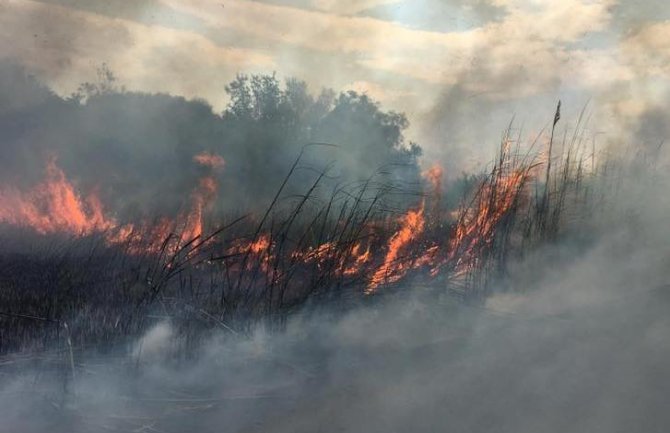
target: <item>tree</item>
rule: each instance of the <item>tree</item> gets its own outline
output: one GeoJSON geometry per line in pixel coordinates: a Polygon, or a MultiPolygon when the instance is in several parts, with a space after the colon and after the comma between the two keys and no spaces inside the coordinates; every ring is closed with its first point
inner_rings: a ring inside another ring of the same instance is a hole
{"type": "Polygon", "coordinates": [[[226,85],[225,90],[230,97],[230,101],[224,115],[233,116],[242,119],[247,119],[251,117],[253,111],[252,106],[252,101],[251,92],[249,88],[249,77],[246,75],[238,74],[235,79],[230,84],[226,85]]]}
{"type": "Polygon", "coordinates": [[[96,69],[97,81],[93,82],[85,82],[79,85],[76,91],[70,95],[69,100],[80,104],[85,102],[92,97],[115,93],[121,93],[125,91],[124,86],[119,86],[117,77],[112,71],[106,63],[103,63],[96,69]]]}

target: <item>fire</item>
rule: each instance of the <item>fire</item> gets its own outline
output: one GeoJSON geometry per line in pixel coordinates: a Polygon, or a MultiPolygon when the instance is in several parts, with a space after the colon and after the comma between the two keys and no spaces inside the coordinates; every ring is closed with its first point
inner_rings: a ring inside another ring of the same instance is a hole
{"type": "Polygon", "coordinates": [[[203,152],[198,154],[193,157],[193,160],[200,165],[205,167],[209,167],[213,169],[221,169],[225,164],[225,160],[221,156],[207,152],[203,152]]]}
{"type": "MultiPolygon", "coordinates": [[[[375,272],[369,282],[366,293],[374,293],[380,285],[397,282],[405,276],[410,270],[428,266],[436,268],[435,264],[438,259],[439,247],[435,245],[428,248],[421,254],[417,254],[423,247],[419,241],[423,235],[426,228],[425,208],[427,208],[423,200],[418,209],[408,211],[401,219],[400,228],[389,240],[385,257],[383,263],[375,272]]],[[[443,170],[441,166],[435,165],[421,174],[431,187],[432,205],[430,213],[435,223],[440,217],[440,201],[442,193],[442,184],[443,170]]],[[[437,271],[433,270],[430,276],[436,276],[437,271]]]]}
{"type": "Polygon", "coordinates": [[[217,195],[217,183],[211,171],[219,169],[223,166],[224,162],[220,156],[204,153],[195,156],[194,161],[210,169],[210,173],[201,178],[191,196],[190,208],[175,219],[161,218],[157,223],[119,224],[117,220],[106,213],[99,197],[94,192],[84,197],[78,191],[58,165],[55,158],[51,158],[47,161],[45,179],[27,191],[23,191],[13,187],[0,188],[0,222],[16,226],[30,228],[41,234],[65,233],[75,236],[85,236],[100,232],[108,244],[115,245],[126,244],[130,253],[157,252],[165,240],[174,232],[178,241],[172,249],[176,250],[182,242],[203,236],[205,214],[211,207],[217,195]]]}
{"type": "Polygon", "coordinates": [[[190,211],[184,218],[185,222],[183,231],[180,233],[182,240],[190,240],[203,236],[204,214],[212,205],[217,193],[217,185],[214,177],[204,177],[200,179],[198,187],[192,194],[192,207],[190,211]]]}
{"type": "MultiPolygon", "coordinates": [[[[292,269],[309,269],[309,264],[324,275],[368,282],[361,292],[372,295],[383,285],[396,283],[406,277],[410,271],[423,268],[427,277],[433,278],[443,275],[458,279],[476,268],[493,246],[507,215],[514,211],[522,202],[528,178],[532,175],[533,165],[517,166],[512,163],[507,146],[503,146],[501,157],[490,176],[481,184],[471,201],[452,212],[441,207],[443,169],[436,165],[422,173],[429,191],[418,206],[409,210],[397,220],[397,229],[385,238],[374,220],[367,222],[365,235],[357,241],[333,240],[306,247],[275,246],[270,234],[259,230],[251,239],[232,239],[223,249],[229,271],[242,275],[246,272],[251,286],[258,270],[275,284],[287,275],[282,266],[287,262],[292,269]],[[375,254],[375,245],[385,245],[375,254]]],[[[45,179],[27,191],[10,187],[0,188],[0,223],[29,227],[42,234],[61,233],[82,236],[100,233],[107,244],[124,246],[129,254],[177,253],[184,246],[204,237],[217,195],[218,185],[215,173],[225,165],[223,157],[204,152],[193,156],[193,162],[202,167],[200,179],[190,195],[188,209],[173,218],[163,217],[150,224],[146,221],[122,224],[105,211],[100,199],[95,193],[83,196],[69,180],[53,158],[47,161],[45,179]]],[[[207,244],[216,246],[213,240],[207,240],[207,244]]]]}
{"type": "Polygon", "coordinates": [[[216,198],[218,186],[215,178],[213,172],[222,168],[226,162],[221,156],[205,152],[193,156],[193,160],[200,165],[210,169],[210,173],[199,180],[198,186],[193,192],[191,198],[192,206],[189,212],[180,218],[184,221],[183,228],[180,234],[181,239],[186,241],[203,236],[204,219],[204,215],[211,207],[216,198]]]}
{"type": "Polygon", "coordinates": [[[253,270],[256,265],[265,275],[269,272],[272,259],[272,243],[269,235],[265,234],[261,234],[254,240],[245,240],[239,239],[233,240],[232,245],[226,249],[226,255],[232,257],[237,257],[234,266],[238,272],[241,267],[236,264],[243,261],[245,264],[244,268],[248,271],[253,270]]]}
{"type": "Polygon", "coordinates": [[[434,245],[428,248],[427,248],[423,255],[422,255],[415,261],[414,266],[415,268],[426,267],[432,267],[430,274],[431,277],[435,277],[438,274],[436,265],[440,251],[439,245],[434,245]]]}
{"type": "Polygon", "coordinates": [[[364,248],[361,242],[357,242],[350,246],[345,246],[341,248],[334,242],[327,242],[316,247],[311,247],[304,251],[297,251],[292,254],[294,258],[304,263],[316,263],[319,268],[322,268],[326,263],[331,262],[334,267],[333,271],[335,275],[342,276],[353,276],[359,274],[363,271],[363,267],[372,259],[372,255],[369,244],[364,248]]]}
{"type": "Polygon", "coordinates": [[[388,243],[387,252],[382,265],[375,271],[367,288],[365,293],[374,293],[381,284],[386,284],[396,282],[402,278],[411,268],[411,262],[402,256],[409,245],[420,237],[424,229],[425,224],[424,213],[424,203],[423,201],[417,210],[409,210],[401,219],[401,224],[399,229],[390,239],[388,243]]]}
{"type": "Polygon", "coordinates": [[[212,172],[223,167],[225,161],[220,156],[207,153],[202,153],[194,156],[193,161],[209,169],[209,173],[200,178],[197,186],[191,194],[190,207],[187,211],[180,214],[174,220],[163,217],[153,224],[144,223],[137,227],[130,224],[123,227],[111,236],[106,236],[110,244],[126,244],[128,251],[132,253],[158,253],[162,248],[166,248],[168,253],[176,253],[181,246],[193,240],[202,238],[205,227],[205,215],[210,210],[217,196],[218,184],[212,172]]]}
{"type": "Polygon", "coordinates": [[[441,188],[443,173],[444,173],[443,168],[439,165],[434,165],[429,169],[423,172],[422,175],[430,184],[432,187],[433,192],[436,197],[440,197],[442,192],[441,188]]]}
{"type": "Polygon", "coordinates": [[[528,171],[524,169],[517,169],[508,174],[500,174],[482,186],[474,204],[462,209],[449,245],[447,260],[455,261],[456,275],[462,274],[477,263],[481,249],[492,245],[496,235],[498,226],[504,216],[508,214],[517,203],[528,176],[528,171]]]}
{"type": "Polygon", "coordinates": [[[260,236],[257,240],[249,244],[248,250],[253,254],[259,255],[268,250],[271,246],[271,242],[269,236],[264,234],[260,236]]]}
{"type": "Polygon", "coordinates": [[[441,209],[442,187],[443,168],[439,165],[435,165],[422,173],[423,178],[426,179],[431,187],[431,198],[432,204],[429,209],[429,214],[433,226],[441,220],[441,209]]]}
{"type": "Polygon", "coordinates": [[[57,166],[55,158],[50,158],[47,163],[45,180],[26,192],[22,192],[15,188],[8,188],[0,189],[0,222],[23,227],[29,227],[42,234],[59,233],[66,233],[79,236],[93,233],[106,231],[117,226],[116,221],[105,215],[100,199],[95,194],[91,194],[84,198],[76,190],[66,177],[63,171],[57,166]]]}
{"type": "Polygon", "coordinates": [[[337,251],[336,246],[334,242],[327,242],[316,247],[311,247],[304,251],[297,251],[294,253],[294,257],[306,263],[313,262],[322,262],[332,257],[332,254],[337,251]]]}
{"type": "Polygon", "coordinates": [[[231,246],[227,249],[226,254],[230,256],[249,254],[252,255],[259,256],[268,251],[271,247],[271,242],[269,236],[265,234],[260,234],[256,240],[252,241],[246,241],[241,239],[237,239],[233,241],[231,246]]]}
{"type": "Polygon", "coordinates": [[[342,273],[347,276],[351,276],[356,274],[360,272],[362,267],[366,264],[372,259],[372,255],[370,249],[370,244],[364,251],[360,243],[356,243],[352,248],[350,254],[350,258],[352,262],[347,268],[343,266],[342,273]]]}
{"type": "Polygon", "coordinates": [[[209,173],[200,178],[197,186],[191,194],[190,208],[179,215],[174,220],[163,217],[153,224],[144,223],[138,226],[130,224],[122,227],[111,235],[106,236],[109,244],[125,244],[129,252],[134,254],[147,253],[158,253],[165,247],[168,253],[176,253],[182,245],[196,239],[202,238],[205,226],[205,215],[211,208],[216,198],[218,186],[212,171],[223,168],[224,160],[220,156],[206,153],[201,153],[192,158],[195,162],[209,169],[209,173]]]}

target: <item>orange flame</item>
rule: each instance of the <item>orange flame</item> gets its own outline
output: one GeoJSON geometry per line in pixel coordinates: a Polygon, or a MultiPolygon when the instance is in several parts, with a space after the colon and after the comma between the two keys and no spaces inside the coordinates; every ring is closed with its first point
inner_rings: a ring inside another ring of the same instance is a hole
{"type": "Polygon", "coordinates": [[[527,170],[516,169],[507,175],[498,175],[493,181],[482,186],[475,204],[467,208],[463,208],[449,245],[447,260],[456,260],[456,275],[461,275],[474,266],[479,257],[481,248],[491,246],[495,238],[497,227],[503,217],[509,213],[517,201],[527,176],[527,170]]]}
{"type": "MultiPolygon", "coordinates": [[[[211,208],[217,193],[217,183],[215,177],[211,174],[201,178],[191,196],[191,206],[189,210],[180,214],[174,221],[167,218],[162,218],[155,224],[143,224],[143,227],[138,228],[131,224],[119,228],[115,233],[107,235],[107,241],[111,244],[126,244],[128,252],[133,254],[150,253],[158,253],[162,248],[166,248],[169,253],[176,253],[183,244],[202,237],[204,233],[205,215],[211,208]],[[166,246],[165,241],[169,241],[166,246]]],[[[222,157],[205,152],[194,156],[193,161],[213,171],[223,167],[224,161],[222,157]]]]}
{"type": "MultiPolygon", "coordinates": [[[[304,264],[313,263],[317,268],[337,276],[360,277],[368,282],[363,293],[372,294],[382,285],[396,283],[413,270],[425,267],[432,278],[444,271],[458,278],[475,268],[485,254],[486,249],[493,245],[501,223],[517,204],[532,167],[515,168],[508,157],[508,146],[504,146],[500,160],[490,178],[482,184],[472,202],[461,207],[450,230],[442,230],[437,222],[448,213],[441,213],[439,202],[442,195],[443,169],[436,165],[422,173],[431,192],[416,208],[410,209],[397,220],[397,228],[389,238],[380,238],[382,231],[370,222],[363,242],[332,241],[307,248],[300,247],[288,252],[294,265],[297,261],[304,264]],[[371,248],[381,240],[387,244],[378,256],[371,248]]],[[[204,152],[193,157],[193,161],[203,167],[203,173],[190,197],[190,208],[173,219],[163,218],[156,223],[120,224],[104,210],[97,194],[81,195],[52,158],[47,162],[45,180],[27,191],[16,188],[0,188],[0,223],[29,227],[42,234],[61,232],[79,236],[100,233],[109,245],[126,245],[126,251],[132,254],[158,253],[164,248],[173,253],[190,241],[202,237],[206,229],[207,215],[211,213],[218,189],[215,172],[226,164],[221,156],[204,152]]],[[[251,240],[234,239],[225,252],[231,256],[245,257],[244,261],[230,260],[233,271],[244,272],[243,268],[260,270],[275,279],[284,277],[280,268],[272,263],[280,263],[279,248],[274,249],[270,234],[259,233],[251,240]]]]}
{"type": "Polygon", "coordinates": [[[266,251],[270,248],[271,244],[270,239],[268,235],[262,234],[264,235],[259,236],[257,240],[249,244],[248,250],[253,254],[259,255],[266,251]]]}
{"type": "MultiPolygon", "coordinates": [[[[252,270],[255,266],[260,265],[260,270],[265,273],[269,272],[272,259],[272,243],[268,234],[262,234],[252,241],[246,241],[241,239],[237,239],[233,241],[231,246],[226,251],[226,255],[233,256],[247,257],[245,269],[252,270]]],[[[242,267],[240,265],[237,270],[242,267]]]]}
{"type": "MultiPolygon", "coordinates": [[[[129,253],[157,252],[165,240],[175,231],[180,232],[174,250],[178,249],[179,243],[203,236],[204,215],[211,206],[216,196],[217,186],[215,178],[211,175],[202,177],[191,196],[191,209],[174,220],[163,218],[156,224],[144,224],[139,227],[132,224],[121,225],[113,218],[106,214],[98,196],[93,193],[84,198],[67,178],[62,169],[57,166],[55,157],[47,161],[45,179],[27,191],[21,191],[17,188],[7,187],[0,189],[0,223],[30,228],[41,234],[65,233],[77,236],[84,236],[96,233],[104,233],[104,237],[109,245],[127,244],[129,253]]],[[[205,153],[194,156],[195,161],[214,170],[222,167],[224,162],[220,156],[205,153]]]]}
{"type": "Polygon", "coordinates": [[[398,231],[390,238],[386,255],[382,264],[373,275],[365,293],[374,293],[381,284],[386,284],[395,282],[401,279],[411,268],[411,262],[404,260],[401,254],[406,248],[422,234],[425,225],[424,212],[424,203],[422,202],[419,208],[415,210],[409,210],[401,219],[401,225],[398,231]]]}
{"type": "Polygon", "coordinates": [[[427,180],[431,187],[431,199],[432,203],[429,209],[429,216],[432,223],[431,226],[437,224],[441,217],[442,180],[443,174],[443,168],[439,165],[435,165],[423,172],[422,176],[427,180]]]}
{"type": "Polygon", "coordinates": [[[204,177],[200,179],[198,187],[192,194],[192,207],[190,211],[184,218],[185,223],[184,228],[181,234],[181,238],[186,241],[197,238],[202,236],[204,223],[204,214],[211,206],[216,196],[217,188],[216,180],[212,177],[204,177]]]}
{"type": "Polygon", "coordinates": [[[352,259],[353,263],[347,267],[343,268],[342,272],[344,275],[351,276],[356,274],[360,272],[362,267],[371,260],[372,256],[370,249],[370,245],[363,251],[360,243],[356,243],[352,248],[350,254],[350,259],[352,259]]]}
{"type": "Polygon", "coordinates": [[[225,164],[225,160],[221,156],[207,152],[203,152],[198,154],[193,157],[193,160],[197,163],[203,166],[212,168],[213,169],[221,169],[225,164]]]}
{"type": "Polygon", "coordinates": [[[43,234],[60,232],[75,235],[84,235],[108,230],[116,226],[116,222],[104,214],[103,207],[97,195],[92,194],[85,198],[80,195],[66,177],[64,173],[56,164],[55,158],[51,158],[47,163],[46,170],[46,179],[24,194],[16,188],[5,188],[0,191],[0,222],[25,227],[30,227],[39,233],[43,234]]]}
{"type": "Polygon", "coordinates": [[[441,188],[443,173],[444,172],[442,167],[438,165],[434,165],[429,169],[423,172],[422,175],[431,185],[434,194],[439,197],[441,194],[441,188]]]}

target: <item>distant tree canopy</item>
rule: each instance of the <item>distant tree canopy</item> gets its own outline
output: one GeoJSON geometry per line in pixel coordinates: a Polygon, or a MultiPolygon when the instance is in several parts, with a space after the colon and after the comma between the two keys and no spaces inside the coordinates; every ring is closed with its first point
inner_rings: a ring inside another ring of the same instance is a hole
{"type": "Polygon", "coordinates": [[[45,156],[56,154],[65,170],[85,188],[97,187],[105,200],[121,212],[175,211],[188,195],[202,169],[193,162],[194,155],[204,151],[220,154],[227,161],[219,176],[221,210],[236,211],[252,210],[267,204],[302,149],[311,143],[328,143],[334,146],[307,146],[301,168],[310,167],[297,172],[292,186],[297,193],[328,163],[334,163],[328,186],[366,179],[382,167],[394,167],[385,170],[393,181],[415,183],[419,175],[417,159],[421,150],[416,144],[406,143],[403,134],[409,123],[403,114],[385,111],[366,95],[350,91],[338,95],[331,90],[323,90],[316,96],[310,93],[305,82],[293,78],[281,83],[275,75],[240,75],[225,87],[230,100],[227,108],[218,116],[206,102],[165,95],[130,92],[117,86],[115,77],[106,67],[100,68],[99,83],[84,83],[71,98],[59,98],[38,82],[13,66],[0,63],[0,107],[10,107],[0,109],[0,169],[7,170],[0,181],[24,177],[27,169],[33,182],[45,156]]]}
{"type": "MultiPolygon", "coordinates": [[[[309,93],[305,82],[288,78],[283,88],[275,75],[240,75],[225,88],[231,100],[223,115],[223,146],[219,151],[231,163],[226,167],[235,179],[244,179],[246,174],[268,173],[272,178],[280,177],[287,172],[291,164],[304,145],[311,143],[323,143],[335,145],[336,149],[313,149],[305,158],[317,167],[328,161],[335,161],[336,165],[334,171],[342,182],[368,178],[379,168],[393,164],[398,175],[410,178],[417,175],[417,158],[420,154],[420,148],[414,144],[407,145],[402,133],[408,126],[408,121],[403,114],[382,111],[379,105],[366,95],[351,91],[337,95],[331,90],[325,89],[316,97],[309,93]]],[[[264,190],[262,196],[268,195],[272,191],[264,190]]],[[[270,182],[268,186],[275,189],[276,185],[270,182]]]]}

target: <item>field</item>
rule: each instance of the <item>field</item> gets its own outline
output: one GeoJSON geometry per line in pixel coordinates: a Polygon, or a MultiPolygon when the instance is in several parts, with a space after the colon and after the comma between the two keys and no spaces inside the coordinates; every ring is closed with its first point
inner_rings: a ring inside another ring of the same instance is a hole
{"type": "MultiPolygon", "coordinates": [[[[230,431],[441,431],[446,424],[456,431],[656,431],[667,415],[660,404],[666,387],[650,385],[667,379],[667,287],[668,277],[666,172],[663,168],[663,145],[624,155],[595,147],[580,116],[576,126],[559,131],[560,105],[550,126],[528,140],[510,123],[491,161],[480,170],[450,177],[439,164],[419,166],[419,146],[404,143],[401,132],[406,122],[396,113],[385,113],[363,95],[341,94],[330,115],[299,131],[320,128],[342,132],[361,115],[363,136],[374,123],[380,138],[349,161],[344,146],[324,140],[294,142],[283,135],[296,120],[285,113],[269,120],[257,106],[242,118],[231,108],[220,118],[207,113],[197,122],[205,131],[241,131],[238,144],[177,146],[174,154],[153,153],[139,166],[147,172],[127,171],[125,129],[112,138],[99,176],[89,168],[97,156],[64,146],[59,155],[48,155],[17,178],[5,177],[0,193],[0,431],[127,432],[230,431]],[[261,146],[267,138],[291,156],[269,167],[255,152],[241,145],[248,140],[261,146]],[[322,157],[324,151],[345,157],[344,168],[322,157]],[[359,163],[379,153],[384,164],[359,163]],[[146,183],[125,182],[135,175],[146,183]],[[632,402],[631,393],[644,396],[632,402]]],[[[139,102],[164,109],[165,97],[110,92],[90,95],[91,101],[49,100],[74,116],[121,112],[139,102]]],[[[201,114],[197,103],[168,99],[180,117],[187,108],[201,114]]],[[[156,133],[142,121],[128,130],[141,136],[156,133]]],[[[95,129],[85,142],[105,142],[95,129]]]]}

